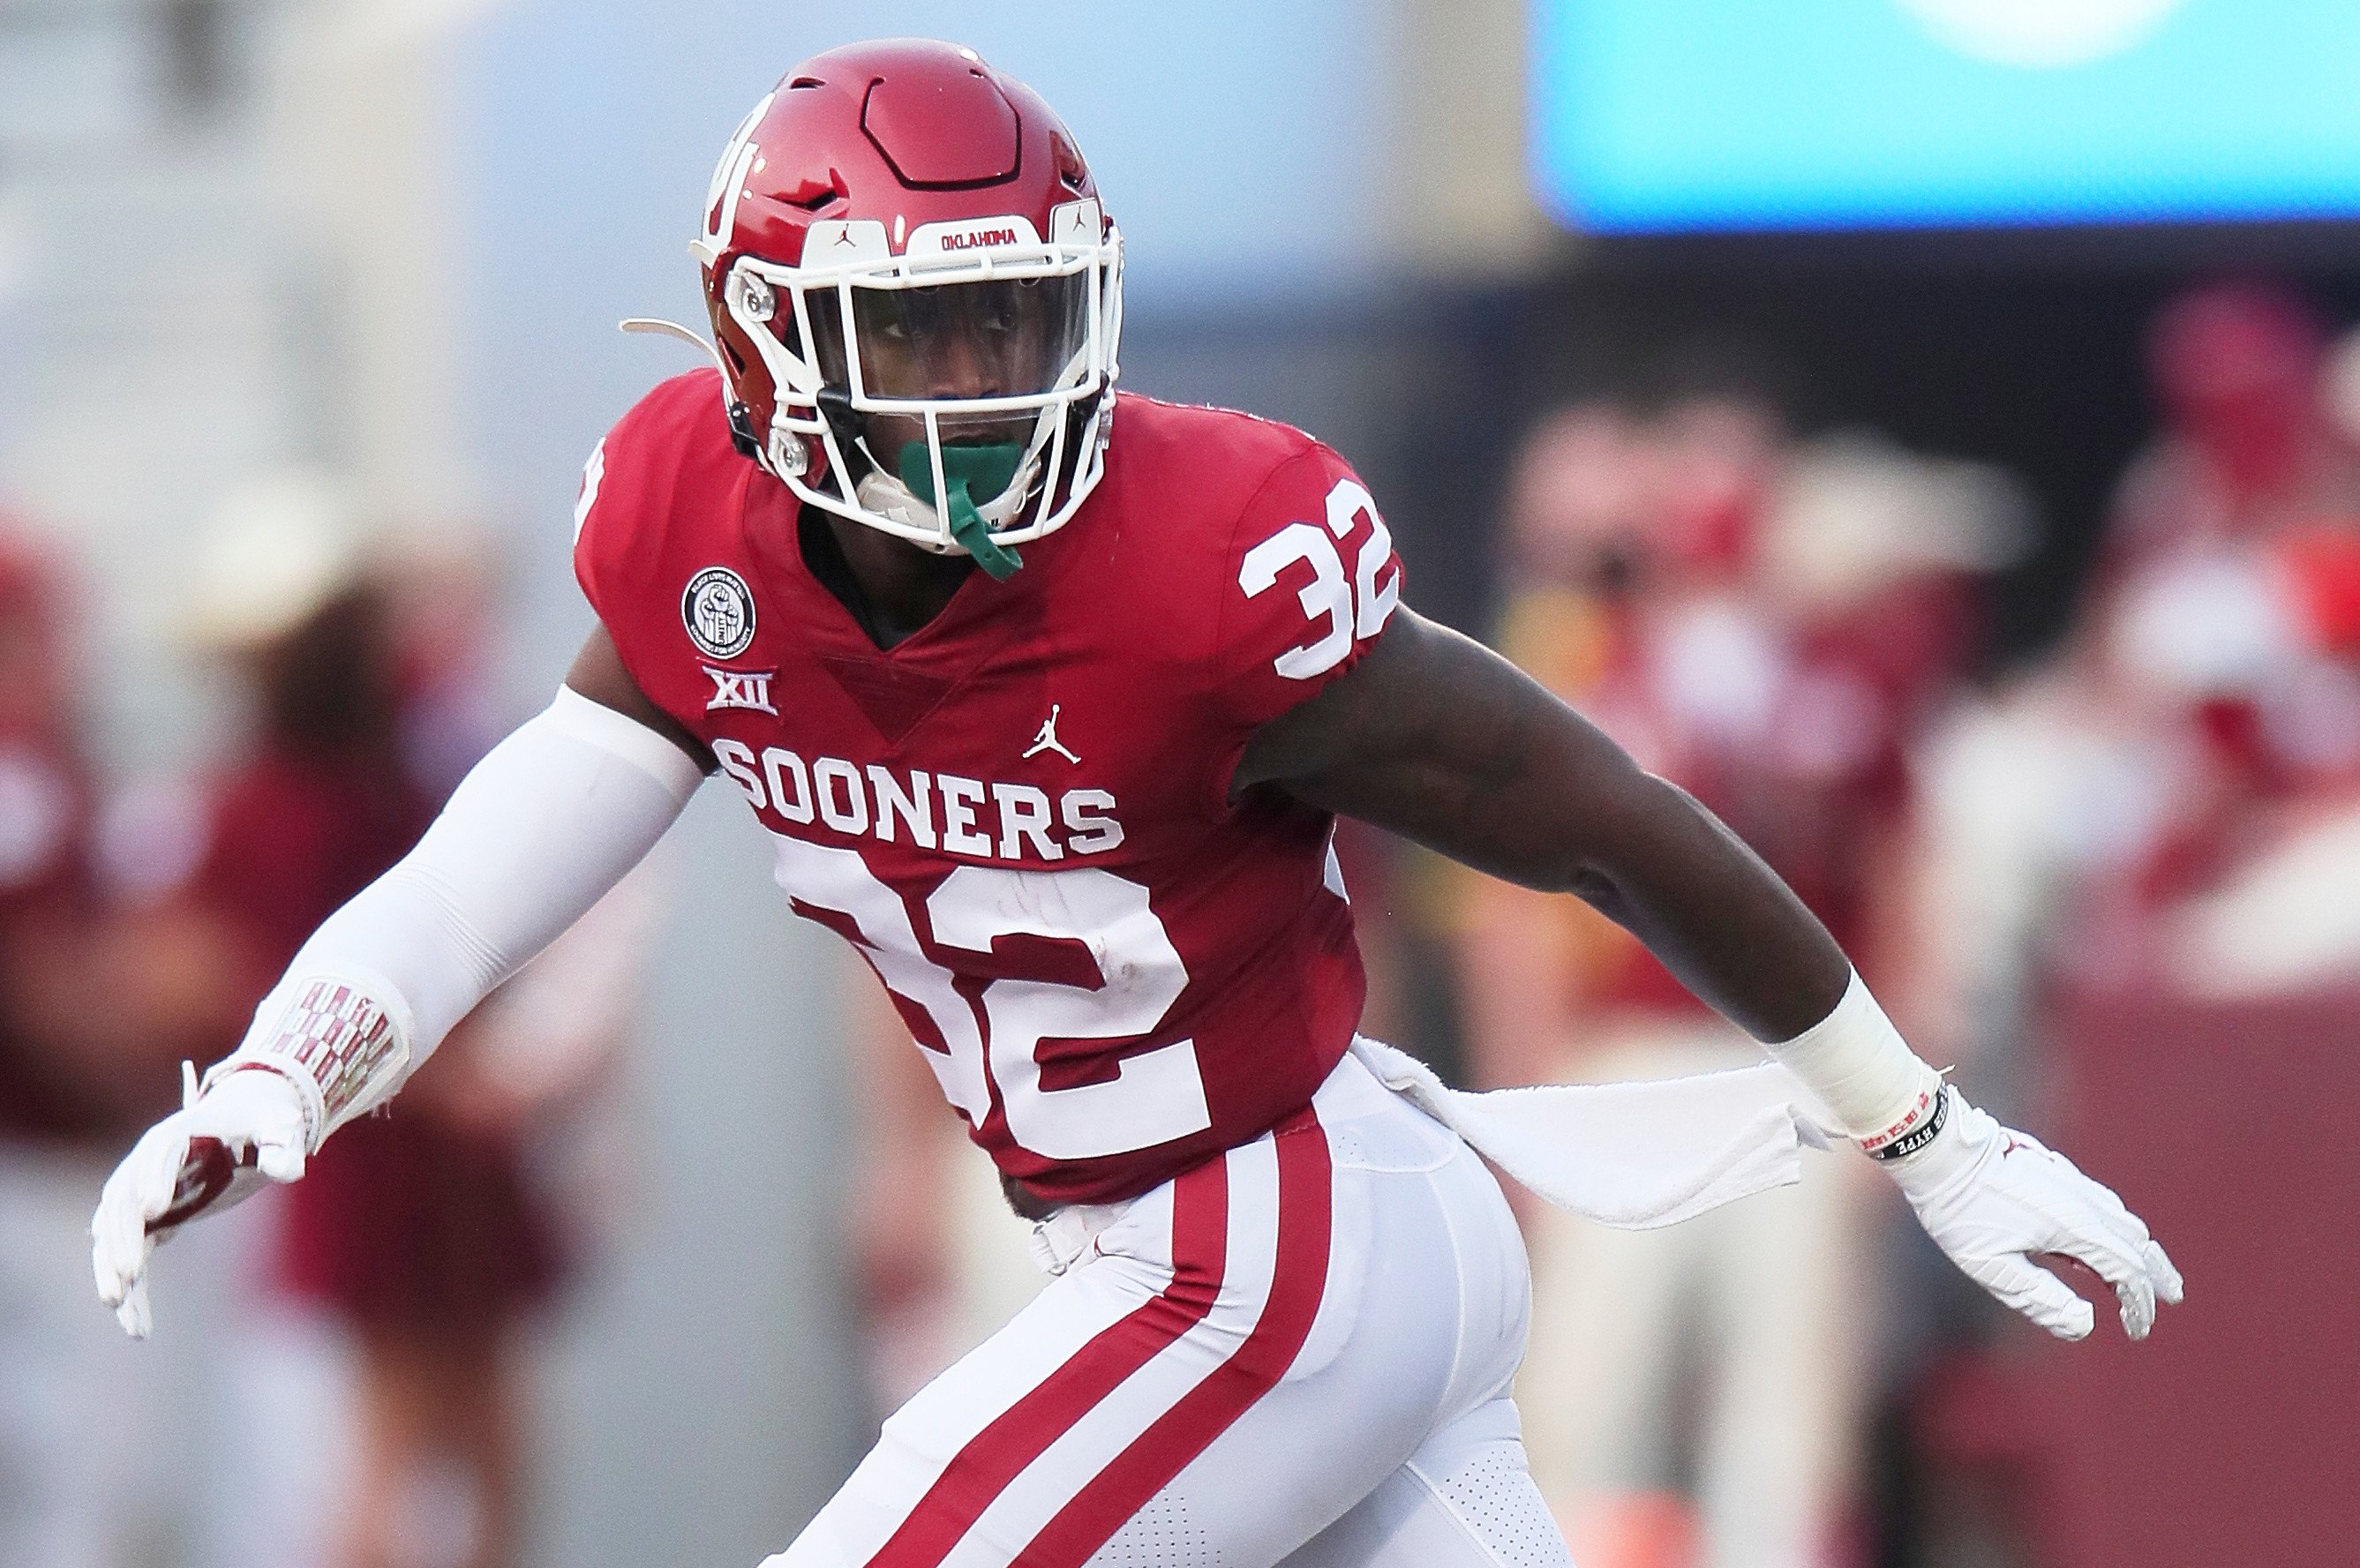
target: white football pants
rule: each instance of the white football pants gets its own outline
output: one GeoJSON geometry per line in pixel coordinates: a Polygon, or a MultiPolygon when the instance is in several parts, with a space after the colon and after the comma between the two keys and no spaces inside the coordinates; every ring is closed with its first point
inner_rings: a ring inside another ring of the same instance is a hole
{"type": "Polygon", "coordinates": [[[1057,1214],[1041,1237],[1067,1267],[1028,1307],[887,1420],[878,1445],[772,1568],[1568,1568],[1565,1546],[1527,1473],[1509,1386],[1522,1356],[1530,1308],[1524,1249],[1507,1205],[1482,1162],[1454,1135],[1389,1092],[1348,1055],[1306,1110],[1263,1137],[1123,1204],[1057,1214]]]}

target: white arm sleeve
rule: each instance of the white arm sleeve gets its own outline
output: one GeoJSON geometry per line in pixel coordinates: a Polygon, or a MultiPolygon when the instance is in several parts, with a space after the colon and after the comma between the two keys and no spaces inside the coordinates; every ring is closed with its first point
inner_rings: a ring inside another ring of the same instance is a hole
{"type": "Polygon", "coordinates": [[[311,1149],[344,1122],[383,1102],[476,1004],[576,921],[656,844],[702,780],[698,768],[677,746],[651,729],[563,687],[551,706],[508,736],[473,769],[414,850],[321,925],[261,1005],[244,1043],[208,1075],[208,1084],[238,1067],[266,1066],[290,1077],[304,1098],[311,1149]]]}

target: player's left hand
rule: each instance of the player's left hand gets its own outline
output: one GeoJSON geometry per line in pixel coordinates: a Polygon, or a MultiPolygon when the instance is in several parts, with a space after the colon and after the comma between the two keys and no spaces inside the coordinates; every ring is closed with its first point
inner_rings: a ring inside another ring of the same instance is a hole
{"type": "Polygon", "coordinates": [[[2005,1128],[1949,1087],[1949,1123],[1926,1148],[1886,1165],[1928,1234],[1961,1269],[1999,1300],[2064,1340],[2080,1341],[2093,1330],[2094,1310],[2054,1274],[2031,1261],[2037,1254],[2059,1254],[2085,1263],[2115,1288],[2125,1331],[2134,1342],[2147,1336],[2159,1301],[2176,1305],[2183,1296],[2183,1279],[2142,1222],[2107,1188],[2082,1174],[2070,1161],[2027,1135],[2005,1128]]]}

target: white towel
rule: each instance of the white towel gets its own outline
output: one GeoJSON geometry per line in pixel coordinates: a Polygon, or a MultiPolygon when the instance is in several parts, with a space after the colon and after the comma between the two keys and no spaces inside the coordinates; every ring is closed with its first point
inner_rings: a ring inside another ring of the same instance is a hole
{"type": "Polygon", "coordinates": [[[1795,1075],[1775,1063],[1666,1080],[1533,1087],[1476,1093],[1451,1090],[1426,1066],[1395,1048],[1360,1037],[1351,1049],[1371,1072],[1538,1195],[1559,1207],[1618,1229],[1650,1229],[1680,1222],[1743,1196],[1799,1181],[1802,1147],[1826,1149],[1844,1135],[1795,1075]]]}

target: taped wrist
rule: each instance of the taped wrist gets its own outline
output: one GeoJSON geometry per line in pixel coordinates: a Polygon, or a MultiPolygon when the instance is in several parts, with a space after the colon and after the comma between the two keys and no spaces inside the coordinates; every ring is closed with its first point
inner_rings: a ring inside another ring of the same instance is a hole
{"type": "Polygon", "coordinates": [[[1881,1160],[1896,1159],[1924,1147],[1939,1132],[1945,1116],[1942,1075],[1910,1051],[1855,971],[1840,1002],[1824,1019],[1795,1039],[1765,1049],[1818,1095],[1865,1152],[1881,1160]]]}
{"type": "Polygon", "coordinates": [[[327,1136],[348,1120],[388,1097],[406,1075],[413,1056],[408,1010],[398,991],[381,977],[310,974],[287,977],[257,1008],[256,1025],[239,1049],[206,1073],[202,1087],[207,1091],[230,1073],[249,1069],[271,1070],[292,1083],[303,1104],[307,1153],[316,1153],[327,1136]]]}

